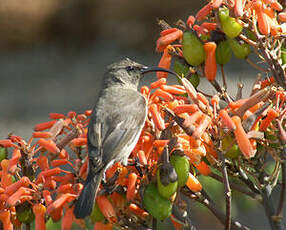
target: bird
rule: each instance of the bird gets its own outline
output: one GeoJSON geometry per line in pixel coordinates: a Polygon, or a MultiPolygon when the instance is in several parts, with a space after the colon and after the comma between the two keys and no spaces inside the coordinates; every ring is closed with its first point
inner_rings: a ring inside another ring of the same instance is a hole
{"type": "Polygon", "coordinates": [[[76,218],[82,219],[91,214],[99,187],[104,176],[105,171],[116,162],[120,162],[124,165],[127,165],[129,156],[134,148],[139,138],[147,116],[148,104],[146,99],[137,89],[141,78],[148,72],[161,71],[175,74],[170,70],[158,67],[147,67],[128,58],[125,58],[108,66],[104,78],[103,85],[100,90],[98,99],[94,107],[89,121],[87,138],[88,156],[88,174],[84,183],[84,187],[75,203],[74,214],[76,218]]]}

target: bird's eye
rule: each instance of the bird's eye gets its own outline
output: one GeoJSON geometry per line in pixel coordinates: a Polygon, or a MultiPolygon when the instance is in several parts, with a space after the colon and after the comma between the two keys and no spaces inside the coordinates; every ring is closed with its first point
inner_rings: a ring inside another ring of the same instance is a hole
{"type": "Polygon", "coordinates": [[[127,66],[126,69],[128,71],[134,71],[135,70],[134,66],[127,66]]]}

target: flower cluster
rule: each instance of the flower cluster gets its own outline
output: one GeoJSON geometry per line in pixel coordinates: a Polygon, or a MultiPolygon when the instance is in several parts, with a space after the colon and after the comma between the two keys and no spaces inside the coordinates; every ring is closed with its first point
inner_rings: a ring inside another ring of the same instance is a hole
{"type": "MultiPolygon", "coordinates": [[[[226,184],[226,195],[229,190],[227,171],[233,175],[240,175],[243,171],[242,182],[246,181],[255,194],[265,181],[255,180],[257,175],[254,167],[264,166],[265,154],[270,154],[279,165],[285,157],[281,152],[286,141],[285,124],[285,72],[282,66],[286,63],[281,42],[285,33],[285,13],[281,5],[275,0],[254,1],[224,0],[212,0],[194,16],[190,16],[186,22],[179,21],[177,28],[171,28],[165,21],[159,21],[163,29],[157,42],[156,50],[163,53],[158,67],[170,68],[173,59],[173,69],[177,74],[178,84],[168,85],[168,73],[157,72],[157,80],[141,88],[141,92],[148,102],[148,116],[138,142],[130,156],[127,167],[117,162],[105,172],[105,179],[101,184],[93,211],[89,218],[94,224],[94,229],[111,229],[115,226],[123,228],[134,228],[138,226],[148,229],[154,219],[163,220],[169,217],[177,230],[186,225],[190,224],[183,214],[188,208],[181,194],[199,200],[201,194],[205,194],[203,187],[198,179],[197,175],[214,176],[213,168],[220,170],[223,176],[222,182],[226,184]],[[234,100],[227,92],[227,83],[224,72],[223,66],[231,60],[232,53],[238,58],[247,60],[252,66],[261,70],[262,74],[272,72],[273,76],[263,79],[257,77],[249,97],[241,98],[241,86],[234,100]],[[207,95],[197,89],[201,77],[205,77],[218,92],[213,95],[207,95]],[[269,67],[265,69],[252,62],[248,57],[252,48],[269,67]],[[218,63],[222,69],[223,87],[216,80],[218,63]],[[256,184],[245,178],[248,173],[254,177],[256,184]],[[226,159],[233,166],[226,169],[225,164],[226,159]]],[[[0,220],[5,230],[21,227],[35,221],[36,230],[46,229],[46,221],[50,218],[54,221],[62,220],[62,229],[69,230],[73,222],[81,226],[85,225],[84,220],[76,219],[73,214],[74,201],[80,193],[88,171],[87,128],[91,111],[87,110],[82,115],[71,111],[67,114],[50,113],[50,121],[36,125],[31,138],[27,142],[18,136],[11,134],[6,139],[0,140],[1,176],[0,193],[0,220]]],[[[268,177],[267,183],[276,184],[279,174],[277,170],[268,177]]],[[[226,223],[229,227],[232,221],[226,217],[226,223]]],[[[227,217],[231,213],[227,208],[227,217]]]]}

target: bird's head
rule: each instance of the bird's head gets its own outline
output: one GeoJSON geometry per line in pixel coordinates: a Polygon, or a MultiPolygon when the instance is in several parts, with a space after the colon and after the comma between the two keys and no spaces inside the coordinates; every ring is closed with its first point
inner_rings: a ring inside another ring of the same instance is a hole
{"type": "Polygon", "coordinates": [[[140,80],[146,73],[159,71],[166,72],[176,75],[177,74],[167,69],[162,68],[158,67],[148,67],[138,63],[128,58],[123,59],[123,60],[116,62],[112,64],[107,67],[107,73],[109,76],[107,80],[109,85],[110,84],[116,84],[129,85],[133,86],[137,88],[138,85],[140,80]]]}

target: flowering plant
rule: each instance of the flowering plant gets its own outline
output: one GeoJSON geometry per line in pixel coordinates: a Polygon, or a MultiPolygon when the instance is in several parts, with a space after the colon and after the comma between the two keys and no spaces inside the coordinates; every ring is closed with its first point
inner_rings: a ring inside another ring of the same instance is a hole
{"type": "MultiPolygon", "coordinates": [[[[167,84],[168,73],[157,72],[158,80],[140,89],[148,102],[148,117],[138,142],[130,157],[128,167],[117,163],[107,170],[99,192],[93,212],[89,218],[94,224],[94,229],[130,228],[149,229],[156,229],[156,221],[169,218],[176,229],[193,228],[189,200],[194,200],[206,206],[220,221],[226,229],[250,229],[245,225],[233,220],[231,212],[232,197],[230,191],[235,190],[262,203],[272,229],[285,229],[282,224],[286,185],[286,168],[285,164],[286,148],[285,118],[286,82],[285,74],[286,54],[284,41],[286,34],[286,12],[277,0],[211,0],[194,16],[189,16],[186,22],[180,21],[173,28],[164,21],[158,21],[162,29],[155,49],[163,54],[158,66],[170,69],[173,60],[173,68],[178,76],[178,84],[174,85],[167,84]],[[239,85],[236,97],[232,98],[227,91],[227,79],[223,68],[232,57],[232,53],[236,58],[244,59],[253,67],[261,72],[254,82],[250,96],[242,99],[242,85],[239,85]],[[225,212],[219,210],[198,179],[198,175],[214,178],[224,184],[225,212]],[[199,82],[204,76],[218,92],[213,95],[208,95],[197,89],[199,82]],[[277,208],[271,198],[272,190],[277,186],[281,189],[277,208]],[[262,60],[263,65],[255,63],[248,57],[252,51],[262,60]],[[264,168],[271,162],[275,162],[275,168],[269,175],[264,168]],[[217,67],[221,67],[222,85],[217,82],[217,67]]],[[[87,145],[87,125],[92,111],[88,110],[81,114],[70,112],[66,114],[50,113],[50,121],[36,125],[30,139],[26,141],[21,137],[11,134],[6,139],[0,140],[1,175],[0,194],[0,219],[4,230],[19,229],[25,224],[28,228],[34,220],[36,230],[45,229],[47,220],[51,218],[55,222],[61,220],[62,229],[69,230],[74,221],[82,227],[86,226],[84,220],[75,219],[73,213],[74,201],[82,190],[88,167],[87,145]]]]}

